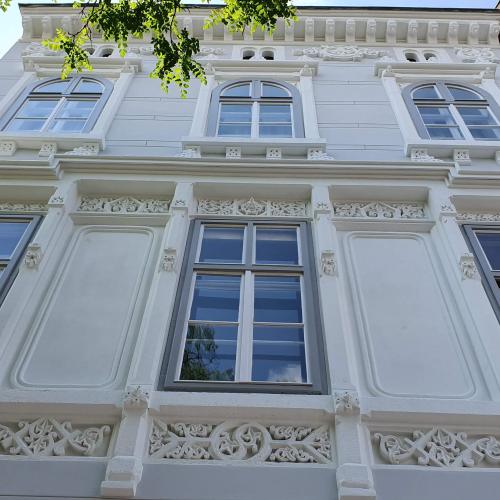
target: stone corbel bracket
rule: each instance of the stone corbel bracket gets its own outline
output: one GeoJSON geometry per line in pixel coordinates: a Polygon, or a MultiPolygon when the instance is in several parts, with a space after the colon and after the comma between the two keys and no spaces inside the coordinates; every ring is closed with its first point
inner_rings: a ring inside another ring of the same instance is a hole
{"type": "Polygon", "coordinates": [[[477,280],[480,279],[479,273],[476,266],[473,254],[469,253],[464,253],[460,258],[459,262],[459,266],[462,278],[462,280],[471,279],[477,280]]]}
{"type": "Polygon", "coordinates": [[[373,476],[371,470],[367,465],[361,464],[346,463],[339,466],[336,472],[338,495],[339,500],[365,500],[376,499],[376,492],[374,488],[373,476]]]}
{"type": "Polygon", "coordinates": [[[331,250],[326,250],[321,253],[320,262],[320,267],[322,275],[332,276],[336,276],[338,268],[337,261],[335,253],[331,250]]]}
{"type": "Polygon", "coordinates": [[[37,270],[42,259],[43,255],[42,248],[40,244],[33,242],[28,247],[24,259],[24,263],[27,268],[33,270],[37,270]]]}
{"type": "Polygon", "coordinates": [[[159,271],[174,272],[176,268],[177,252],[175,248],[165,248],[160,262],[159,271]]]}

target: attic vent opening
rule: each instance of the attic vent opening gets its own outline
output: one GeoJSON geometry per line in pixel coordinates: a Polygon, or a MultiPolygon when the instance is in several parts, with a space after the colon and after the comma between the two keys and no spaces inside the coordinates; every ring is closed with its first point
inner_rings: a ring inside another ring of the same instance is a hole
{"type": "Polygon", "coordinates": [[[244,50],[243,53],[242,59],[244,60],[248,60],[252,59],[255,55],[255,51],[250,49],[246,50],[244,50]]]}
{"type": "Polygon", "coordinates": [[[274,51],[270,50],[264,50],[262,53],[262,55],[263,59],[268,60],[274,60],[275,56],[274,55],[274,51]]]}

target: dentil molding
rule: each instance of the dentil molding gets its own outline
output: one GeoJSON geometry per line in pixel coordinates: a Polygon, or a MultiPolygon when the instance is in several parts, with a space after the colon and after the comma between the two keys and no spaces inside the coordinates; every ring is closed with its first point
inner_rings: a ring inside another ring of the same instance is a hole
{"type": "Polygon", "coordinates": [[[0,424],[0,455],[20,455],[41,457],[48,456],[106,456],[109,443],[109,438],[111,431],[111,427],[107,425],[96,427],[74,426],[68,421],[59,421],[53,418],[40,418],[33,421],[22,421],[12,424],[0,424]]]}
{"type": "Polygon", "coordinates": [[[243,422],[227,421],[217,425],[205,423],[172,423],[154,418],[149,441],[149,456],[158,459],[235,461],[289,463],[293,464],[310,463],[330,463],[332,458],[329,426],[312,427],[297,425],[262,424],[257,422],[243,422]]]}
{"type": "Polygon", "coordinates": [[[248,199],[224,200],[214,200],[202,199],[198,200],[198,208],[197,210],[199,214],[216,215],[232,215],[257,216],[289,216],[294,217],[307,216],[307,203],[304,201],[289,201],[267,200],[257,200],[252,197],[248,199]]]}
{"type": "Polygon", "coordinates": [[[500,442],[497,437],[489,435],[469,437],[466,432],[458,432],[436,427],[426,431],[417,430],[411,433],[386,434],[378,433],[373,433],[373,442],[378,445],[378,455],[383,462],[395,465],[415,465],[452,468],[492,466],[500,466],[500,442]]]}

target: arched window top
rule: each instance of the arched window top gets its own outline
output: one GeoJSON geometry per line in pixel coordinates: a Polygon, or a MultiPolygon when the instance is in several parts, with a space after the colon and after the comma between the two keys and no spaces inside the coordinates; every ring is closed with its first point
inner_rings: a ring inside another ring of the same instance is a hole
{"type": "Polygon", "coordinates": [[[36,82],[27,89],[17,100],[11,108],[11,112],[0,121],[0,129],[15,132],[29,132],[78,133],[87,132],[91,130],[112,90],[111,82],[93,77],[77,76],[66,80],[58,79],[52,79],[36,82]]]}
{"type": "Polygon", "coordinates": [[[500,141],[500,110],[494,99],[484,90],[474,87],[442,81],[412,85],[404,89],[403,96],[421,138],[439,140],[465,140],[500,141]]]}
{"type": "Polygon", "coordinates": [[[226,82],[213,90],[208,125],[208,134],[214,136],[265,138],[281,138],[304,137],[304,130],[300,94],[297,88],[288,83],[269,79],[255,79],[235,82],[226,82]]]}

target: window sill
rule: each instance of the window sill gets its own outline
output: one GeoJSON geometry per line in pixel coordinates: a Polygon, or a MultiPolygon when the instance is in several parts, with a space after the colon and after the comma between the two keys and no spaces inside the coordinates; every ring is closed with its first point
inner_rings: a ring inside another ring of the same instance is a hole
{"type": "Polygon", "coordinates": [[[429,155],[436,157],[438,159],[448,160],[454,157],[454,150],[468,150],[470,158],[485,159],[494,159],[496,155],[500,150],[500,140],[492,141],[474,141],[474,142],[463,140],[448,140],[438,141],[421,139],[423,140],[413,141],[405,144],[405,151],[407,156],[411,156],[411,151],[415,149],[426,149],[429,155]]]}
{"type": "Polygon", "coordinates": [[[324,150],[326,146],[326,139],[318,138],[250,138],[228,137],[182,137],[182,143],[183,149],[188,149],[194,147],[200,147],[200,155],[226,155],[226,148],[231,147],[241,148],[241,156],[265,156],[268,148],[280,148],[283,156],[307,156],[308,149],[315,148],[324,150]]]}
{"type": "Polygon", "coordinates": [[[93,133],[65,134],[55,134],[51,132],[13,132],[5,131],[0,133],[0,143],[14,142],[17,149],[36,149],[40,150],[45,144],[55,144],[57,152],[62,152],[69,151],[87,144],[95,145],[99,150],[103,150],[105,145],[104,137],[100,135],[93,133]]]}

